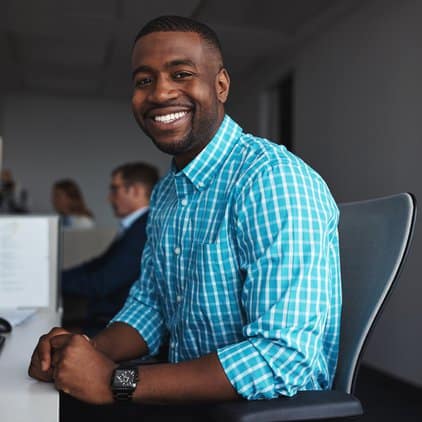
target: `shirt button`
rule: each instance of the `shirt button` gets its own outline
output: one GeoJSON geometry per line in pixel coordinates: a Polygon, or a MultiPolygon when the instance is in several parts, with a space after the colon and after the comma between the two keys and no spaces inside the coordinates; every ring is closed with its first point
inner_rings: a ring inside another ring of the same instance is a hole
{"type": "Polygon", "coordinates": [[[181,202],[182,206],[186,206],[188,203],[188,201],[185,197],[181,202]]]}
{"type": "Polygon", "coordinates": [[[179,247],[175,247],[174,249],[174,253],[177,255],[179,255],[181,253],[181,249],[179,247]]]}
{"type": "Polygon", "coordinates": [[[183,298],[181,297],[183,296],[179,295],[176,297],[176,300],[179,304],[181,302],[183,298]]]}

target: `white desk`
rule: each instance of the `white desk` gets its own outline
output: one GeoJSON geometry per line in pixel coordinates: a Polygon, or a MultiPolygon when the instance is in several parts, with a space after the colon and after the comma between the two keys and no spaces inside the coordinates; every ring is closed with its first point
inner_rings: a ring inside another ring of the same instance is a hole
{"type": "Polygon", "coordinates": [[[52,327],[60,324],[60,314],[49,311],[39,311],[20,325],[14,327],[12,333],[8,334],[6,341],[0,354],[0,422],[59,422],[59,394],[54,388],[53,384],[40,382],[30,378],[27,373],[31,355],[40,335],[48,332],[52,327]]]}

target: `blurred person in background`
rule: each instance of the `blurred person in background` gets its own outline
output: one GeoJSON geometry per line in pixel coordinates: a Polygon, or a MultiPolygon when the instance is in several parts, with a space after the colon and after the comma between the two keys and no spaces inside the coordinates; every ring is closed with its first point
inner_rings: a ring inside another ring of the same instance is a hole
{"type": "Polygon", "coordinates": [[[133,283],[139,276],[141,255],[146,241],[146,228],[151,192],[159,177],[157,169],[151,165],[141,162],[134,162],[121,165],[112,171],[109,189],[109,201],[114,211],[115,216],[120,219],[119,230],[117,236],[104,253],[93,259],[62,272],[62,292],[64,296],[64,317],[63,324],[73,331],[83,331],[91,336],[106,326],[108,322],[122,306],[126,299],[130,288],[133,283]],[[65,304],[70,302],[69,297],[87,300],[87,315],[83,321],[72,321],[66,320],[67,309],[65,304]]]}
{"type": "Polygon", "coordinates": [[[93,214],[87,207],[80,189],[76,182],[70,179],[64,179],[56,182],[53,187],[52,192],[52,202],[55,210],[62,218],[62,226],[66,229],[86,229],[93,228],[95,225],[93,214]]]}
{"type": "Polygon", "coordinates": [[[28,199],[28,195],[26,190],[20,187],[18,183],[14,179],[11,170],[7,169],[3,169],[0,174],[0,213],[12,214],[21,213],[27,213],[28,211],[27,203],[28,199]]]}

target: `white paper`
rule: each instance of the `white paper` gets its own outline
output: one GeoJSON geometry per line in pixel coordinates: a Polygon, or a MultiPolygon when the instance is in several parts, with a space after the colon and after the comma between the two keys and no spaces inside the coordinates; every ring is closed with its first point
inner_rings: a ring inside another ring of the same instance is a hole
{"type": "Polygon", "coordinates": [[[22,323],[37,312],[37,309],[32,308],[18,309],[14,309],[6,308],[4,309],[0,308],[0,317],[4,318],[5,319],[14,327],[22,323]]]}
{"type": "Polygon", "coordinates": [[[24,218],[14,217],[0,217],[0,308],[29,307],[48,307],[49,297],[49,228],[47,218],[39,217],[24,218]]]}

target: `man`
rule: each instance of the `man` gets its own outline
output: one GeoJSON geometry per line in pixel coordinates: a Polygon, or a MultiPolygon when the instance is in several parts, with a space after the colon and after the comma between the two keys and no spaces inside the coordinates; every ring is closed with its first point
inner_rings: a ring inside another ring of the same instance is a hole
{"type": "MultiPolygon", "coordinates": [[[[140,263],[140,257],[146,241],[146,226],[151,192],[158,179],[158,172],[153,166],[140,162],[121,165],[112,172],[109,199],[115,214],[120,219],[120,229],[117,237],[103,254],[98,257],[62,273],[62,291],[66,299],[74,295],[88,299],[87,310],[87,317],[83,324],[83,330],[91,335],[104,328],[109,321],[123,305],[133,282],[139,277],[140,263]]],[[[66,319],[66,306],[64,316],[66,319]]]]}
{"type": "Polygon", "coordinates": [[[298,390],[330,389],[337,359],[341,301],[337,228],[338,210],[324,182],[313,170],[283,147],[245,133],[224,111],[230,83],[217,38],[211,28],[186,18],[162,17],[148,23],[138,35],[133,49],[132,62],[134,88],[132,107],[137,122],[158,148],[174,156],[171,170],[154,189],[140,278],[134,285],[124,306],[107,328],[91,340],[56,328],[39,340],[28,373],[39,380],[54,381],[56,388],[89,403],[103,404],[122,399],[145,403],[205,400],[257,399],[294,395],[298,390]],[[122,369],[115,363],[156,352],[167,333],[169,337],[169,363],[122,369]]]}

